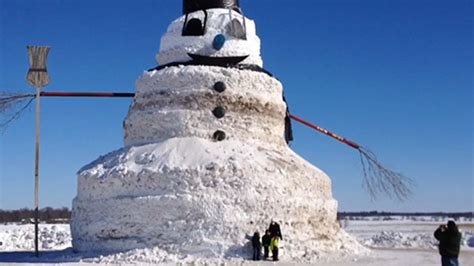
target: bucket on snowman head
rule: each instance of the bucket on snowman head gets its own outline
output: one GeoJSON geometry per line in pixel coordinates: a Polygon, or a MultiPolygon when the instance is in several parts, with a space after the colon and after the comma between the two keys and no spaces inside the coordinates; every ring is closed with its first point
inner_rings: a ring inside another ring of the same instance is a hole
{"type": "Polygon", "coordinates": [[[188,14],[199,10],[215,8],[219,8],[232,9],[240,13],[241,13],[240,8],[239,0],[183,0],[183,14],[188,14]]]}

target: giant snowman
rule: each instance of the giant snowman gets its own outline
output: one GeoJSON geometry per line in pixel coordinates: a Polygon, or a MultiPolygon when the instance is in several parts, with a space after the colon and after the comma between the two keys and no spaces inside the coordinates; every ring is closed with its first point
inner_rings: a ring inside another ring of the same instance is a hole
{"type": "Polygon", "coordinates": [[[161,40],[161,46],[157,58],[160,66],[144,73],[136,82],[136,94],[124,123],[125,147],[99,158],[78,172],[78,196],[74,199],[71,225],[74,249],[80,251],[122,251],[137,248],[158,248],[171,255],[211,258],[231,258],[246,257],[248,239],[244,237],[257,231],[264,232],[271,220],[279,222],[283,235],[281,260],[310,260],[326,254],[353,254],[364,250],[357,242],[340,228],[336,220],[337,204],[331,193],[331,182],[328,176],[293,152],[286,143],[290,136],[287,115],[287,107],[282,98],[282,84],[264,69],[260,55],[260,41],[257,35],[254,22],[244,17],[237,0],[185,0],[183,6],[184,15],[171,23],[161,40]]]}

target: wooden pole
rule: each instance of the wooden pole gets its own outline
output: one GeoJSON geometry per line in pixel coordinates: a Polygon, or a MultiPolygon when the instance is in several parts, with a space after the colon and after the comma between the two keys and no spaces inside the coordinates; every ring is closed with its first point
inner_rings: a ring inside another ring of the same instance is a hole
{"type": "Polygon", "coordinates": [[[40,142],[40,106],[41,88],[49,84],[49,78],[47,70],[47,58],[50,48],[49,46],[33,46],[27,45],[28,52],[29,68],[26,78],[27,82],[33,87],[36,88],[36,137],[35,148],[34,191],[34,197],[35,213],[34,217],[35,231],[35,253],[38,258],[39,256],[39,241],[38,237],[39,215],[39,164],[40,142]]]}
{"type": "Polygon", "coordinates": [[[40,89],[38,86],[36,89],[36,131],[35,154],[35,174],[34,172],[35,178],[34,182],[35,184],[34,190],[35,218],[35,253],[36,257],[39,257],[38,237],[39,211],[39,166],[40,132],[40,89]]]}

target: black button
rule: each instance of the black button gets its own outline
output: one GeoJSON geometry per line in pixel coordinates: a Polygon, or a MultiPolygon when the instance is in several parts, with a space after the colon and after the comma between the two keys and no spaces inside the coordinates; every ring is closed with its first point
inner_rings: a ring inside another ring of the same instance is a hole
{"type": "Polygon", "coordinates": [[[216,118],[219,118],[217,119],[224,117],[225,113],[225,109],[223,107],[219,106],[215,108],[212,112],[216,118]]]}
{"type": "Polygon", "coordinates": [[[226,89],[226,84],[224,82],[218,81],[220,82],[216,82],[214,85],[214,90],[220,93],[224,92],[226,89]]]}
{"type": "Polygon", "coordinates": [[[221,131],[222,130],[218,130],[213,134],[213,138],[218,141],[221,141],[225,139],[226,137],[226,136],[225,132],[221,131]]]}

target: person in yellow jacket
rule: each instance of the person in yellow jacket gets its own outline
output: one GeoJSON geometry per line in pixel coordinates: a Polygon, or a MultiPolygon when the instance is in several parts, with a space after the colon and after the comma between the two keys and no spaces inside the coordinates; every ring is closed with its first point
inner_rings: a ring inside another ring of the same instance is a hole
{"type": "Polygon", "coordinates": [[[274,235],[271,240],[270,245],[270,249],[272,253],[273,261],[278,261],[278,251],[279,237],[275,235],[274,235]]]}

